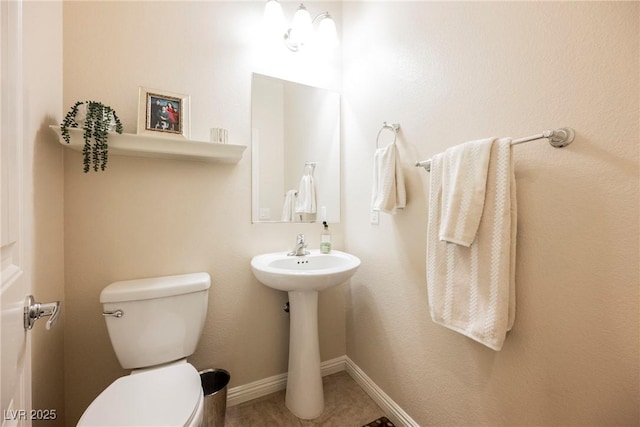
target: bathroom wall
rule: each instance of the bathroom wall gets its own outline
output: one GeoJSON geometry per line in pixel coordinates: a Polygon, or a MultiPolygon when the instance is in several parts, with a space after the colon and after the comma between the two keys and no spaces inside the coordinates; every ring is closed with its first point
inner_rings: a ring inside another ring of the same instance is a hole
{"type": "MultiPolygon", "coordinates": [[[[343,224],[332,226],[335,244],[363,258],[363,265],[349,286],[322,293],[320,304],[321,349],[323,361],[346,353],[421,425],[583,425],[638,424],[638,298],[638,3],[482,2],[304,2],[313,14],[329,9],[342,32],[343,59],[320,60],[262,46],[254,31],[259,26],[263,2],[64,2],[64,69],[63,114],[77,99],[98,99],[116,108],[128,133],[136,131],[138,85],[192,95],[192,138],[206,140],[213,125],[229,128],[230,142],[250,146],[250,83],[252,71],[343,91],[343,224]],[[498,354],[429,320],[425,278],[425,252],[428,173],[411,165],[462,141],[490,135],[525,136],[558,126],[573,126],[578,134],[573,145],[559,151],[539,141],[514,148],[519,210],[517,278],[518,303],[516,325],[498,354]],[[410,195],[407,209],[394,217],[381,215],[380,225],[369,225],[370,168],[376,135],[383,121],[401,122],[400,147],[410,195]]],[[[298,232],[306,233],[313,247],[319,243],[319,226],[310,224],[251,224],[250,211],[250,148],[236,166],[112,156],[106,173],[83,175],[80,155],[64,149],[64,191],[55,172],[34,177],[36,194],[64,194],[65,339],[64,372],[67,425],[73,425],[92,398],[122,373],[110,347],[98,300],[101,289],[114,280],[203,270],[213,275],[208,320],[199,349],[191,360],[198,368],[222,367],[232,371],[232,387],[287,371],[288,316],[280,310],[287,296],[259,285],[248,268],[252,254],[289,248],[298,232]]],[[[54,203],[40,220],[50,228],[63,208],[54,203]]],[[[285,2],[285,13],[290,20],[297,3],[285,2]]],[[[60,261],[59,251],[42,252],[60,261]]],[[[41,271],[58,271],[45,263],[41,271]]]]}
{"type": "Polygon", "coordinates": [[[45,330],[45,320],[38,321],[30,333],[32,345],[32,408],[44,410],[56,415],[56,420],[34,420],[33,425],[64,426],[64,329],[66,305],[64,300],[63,151],[49,125],[60,123],[62,107],[62,2],[32,2],[23,2],[24,137],[25,135],[24,157],[32,174],[25,179],[25,203],[30,206],[25,210],[34,214],[23,217],[30,235],[30,246],[32,265],[32,293],[39,302],[61,301],[63,312],[56,325],[50,330],[45,330]]]}
{"type": "Polygon", "coordinates": [[[362,267],[351,281],[347,306],[347,354],[420,425],[639,425],[638,149],[639,145],[639,4],[635,2],[347,2],[343,4],[344,164],[344,228],[348,251],[362,258],[362,267]],[[429,173],[412,165],[453,145],[485,136],[525,136],[565,125],[577,130],[574,144],[564,149],[555,149],[541,141],[514,147],[518,207],[517,282],[516,324],[499,353],[430,321],[426,294],[425,251],[429,173]],[[378,226],[369,224],[370,169],[377,134],[383,121],[401,123],[399,145],[408,187],[408,208],[394,216],[382,215],[378,226]]]}
{"type": "MultiPolygon", "coordinates": [[[[212,278],[207,322],[198,350],[190,360],[199,369],[221,367],[231,371],[231,388],[287,371],[289,316],[281,309],[288,296],[259,284],[250,271],[249,261],[254,254],[291,249],[297,233],[306,233],[311,247],[319,247],[320,224],[251,224],[251,151],[249,147],[237,165],[214,165],[206,163],[111,156],[107,172],[83,174],[81,155],[65,149],[64,182],[64,220],[66,293],[65,366],[67,426],[75,423],[89,403],[113,380],[124,374],[112,351],[99,304],[99,293],[107,284],[117,280],[200,271],[209,272],[212,278]]],[[[227,127],[230,143],[250,146],[250,102],[251,72],[256,72],[340,91],[340,58],[321,61],[280,49],[274,52],[262,45],[258,34],[264,6],[262,2],[64,2],[64,113],[76,100],[99,100],[115,108],[123,122],[125,132],[136,133],[138,86],[160,89],[191,95],[191,137],[198,140],[208,140],[210,127],[227,127]]],[[[326,360],[346,354],[344,288],[340,287],[320,295],[321,357],[326,360]]],[[[340,4],[306,4],[312,14],[329,9],[336,20],[340,21],[340,4]]],[[[340,224],[333,227],[336,248],[344,247],[340,224]]],[[[285,13],[290,20],[297,3],[285,4],[285,13]]]]}

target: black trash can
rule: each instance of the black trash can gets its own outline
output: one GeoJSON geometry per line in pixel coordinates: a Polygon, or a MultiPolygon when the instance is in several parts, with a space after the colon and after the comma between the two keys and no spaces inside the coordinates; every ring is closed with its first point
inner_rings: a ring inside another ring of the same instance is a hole
{"type": "Polygon", "coordinates": [[[227,387],[230,380],[230,376],[229,372],[223,369],[207,369],[199,372],[204,396],[204,410],[202,427],[223,427],[225,420],[227,393],[227,387]]]}

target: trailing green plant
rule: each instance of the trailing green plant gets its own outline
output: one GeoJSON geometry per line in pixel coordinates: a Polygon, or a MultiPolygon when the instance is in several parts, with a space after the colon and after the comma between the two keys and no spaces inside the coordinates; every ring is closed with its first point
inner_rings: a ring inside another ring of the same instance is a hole
{"type": "Polygon", "coordinates": [[[66,143],[70,143],[70,139],[69,128],[79,128],[78,121],[82,122],[84,144],[82,152],[83,154],[84,172],[88,173],[92,167],[94,171],[100,170],[104,171],[108,161],[108,146],[107,142],[109,130],[114,130],[118,133],[122,134],[123,130],[121,122],[113,109],[99,102],[93,101],[78,101],[72,107],[65,117],[61,125],[61,134],[66,143]],[[79,108],[82,104],[86,105],[86,117],[83,121],[77,117],[79,108]],[[115,123],[115,129],[112,128],[115,123]]]}

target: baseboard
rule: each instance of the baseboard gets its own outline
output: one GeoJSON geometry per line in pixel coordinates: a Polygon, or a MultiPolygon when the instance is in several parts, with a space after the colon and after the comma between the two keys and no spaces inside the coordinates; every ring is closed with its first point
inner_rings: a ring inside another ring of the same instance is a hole
{"type": "Polygon", "coordinates": [[[286,385],[287,375],[288,374],[284,373],[247,384],[229,388],[227,395],[227,407],[233,406],[285,389],[286,385]]]}
{"type": "MultiPolygon", "coordinates": [[[[417,423],[379,387],[347,356],[341,356],[321,363],[322,377],[346,370],[346,371],[374,401],[383,411],[390,420],[399,427],[420,427],[417,423]]],[[[282,390],[286,389],[287,374],[283,373],[247,384],[230,388],[227,395],[227,406],[234,406],[282,390]]]]}
{"type": "MultiPolygon", "coordinates": [[[[235,387],[229,389],[227,395],[227,406],[232,406],[252,400],[285,389],[287,380],[287,374],[283,373],[247,384],[235,387]]],[[[346,366],[346,356],[341,356],[336,358],[322,362],[321,369],[322,376],[330,375],[339,372],[344,371],[346,366]]]]}
{"type": "Polygon", "coordinates": [[[360,369],[349,357],[345,356],[346,366],[346,371],[375,402],[383,411],[387,416],[396,426],[411,427],[419,427],[419,424],[416,422],[377,385],[367,376],[365,372],[360,369]]]}

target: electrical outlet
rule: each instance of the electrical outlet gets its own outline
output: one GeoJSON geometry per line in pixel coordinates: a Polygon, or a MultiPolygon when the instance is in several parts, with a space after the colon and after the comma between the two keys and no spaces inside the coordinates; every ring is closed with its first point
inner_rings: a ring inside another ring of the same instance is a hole
{"type": "Polygon", "coordinates": [[[370,223],[376,225],[380,224],[379,223],[379,211],[370,210],[370,223]]]}
{"type": "Polygon", "coordinates": [[[259,219],[262,220],[269,220],[270,218],[270,208],[260,208],[259,211],[259,219]]]}

